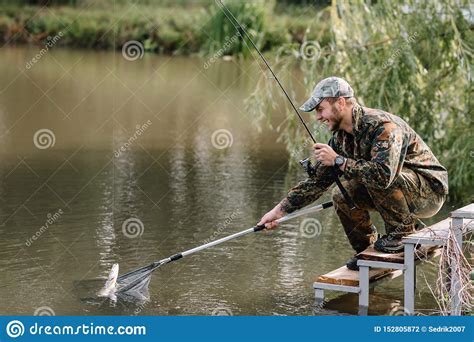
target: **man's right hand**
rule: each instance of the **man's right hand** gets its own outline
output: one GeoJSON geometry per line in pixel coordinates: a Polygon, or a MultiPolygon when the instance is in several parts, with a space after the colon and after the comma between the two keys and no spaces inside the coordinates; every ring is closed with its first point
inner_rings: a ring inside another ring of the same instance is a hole
{"type": "Polygon", "coordinates": [[[258,225],[262,225],[265,224],[267,230],[276,228],[278,225],[278,223],[274,221],[286,215],[282,209],[280,204],[277,204],[273,209],[265,214],[258,223],[258,225]]]}

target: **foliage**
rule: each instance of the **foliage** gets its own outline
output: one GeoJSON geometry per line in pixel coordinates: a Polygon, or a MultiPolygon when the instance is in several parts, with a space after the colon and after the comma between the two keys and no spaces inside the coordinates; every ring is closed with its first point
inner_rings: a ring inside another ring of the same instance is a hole
{"type": "MultiPolygon", "coordinates": [[[[403,6],[395,2],[379,2],[369,5],[363,2],[333,2],[330,15],[331,24],[327,29],[331,38],[328,43],[321,40],[312,43],[320,48],[319,58],[301,58],[300,46],[288,45],[279,56],[278,68],[286,82],[302,81],[300,85],[309,93],[316,83],[322,78],[333,75],[344,77],[352,84],[360,103],[370,107],[380,108],[398,115],[405,119],[429,145],[449,172],[451,197],[459,201],[470,196],[465,190],[472,189],[474,182],[472,170],[474,166],[473,112],[471,104],[472,88],[471,69],[474,44],[472,30],[463,13],[463,8],[469,8],[467,0],[460,4],[453,0],[442,2],[421,2],[413,0],[405,2],[403,6]],[[303,77],[291,77],[287,71],[302,73],[303,77]]],[[[274,85],[262,78],[248,104],[258,118],[269,117],[270,113],[266,109],[274,100],[269,89],[274,85]]],[[[290,152],[306,137],[293,112],[288,114],[288,128],[282,132],[282,138],[286,141],[290,152]]]]}
{"type": "MultiPolygon", "coordinates": [[[[254,37],[254,41],[258,46],[262,47],[265,30],[264,32],[266,13],[267,9],[265,5],[262,1],[245,2],[239,1],[227,1],[226,6],[244,28],[254,37]]],[[[206,25],[205,31],[209,37],[204,37],[203,45],[207,47],[206,50],[212,53],[221,49],[231,37],[238,35],[236,29],[230,21],[232,18],[228,18],[220,6],[212,6],[210,9],[210,19],[206,25]]],[[[225,51],[226,54],[242,53],[247,56],[251,50],[247,49],[244,41],[240,38],[225,51]]]]}
{"type": "MultiPolygon", "coordinates": [[[[64,35],[57,45],[73,47],[101,49],[121,49],[124,43],[130,40],[137,40],[143,42],[147,51],[170,54],[212,54],[226,46],[224,54],[250,55],[250,51],[240,38],[230,44],[226,44],[226,39],[235,36],[236,31],[214,0],[182,0],[177,2],[165,1],[156,2],[145,0],[137,0],[130,2],[119,0],[78,0],[75,6],[55,6],[49,7],[23,6],[4,0],[0,0],[0,39],[5,43],[41,43],[49,36],[53,36],[61,31],[64,35]]],[[[310,13],[300,13],[295,17],[293,13],[296,9],[279,13],[274,12],[274,0],[268,1],[259,0],[248,2],[241,0],[226,0],[225,2],[236,16],[255,38],[256,44],[265,51],[293,41],[299,42],[312,18],[310,13]]]]}

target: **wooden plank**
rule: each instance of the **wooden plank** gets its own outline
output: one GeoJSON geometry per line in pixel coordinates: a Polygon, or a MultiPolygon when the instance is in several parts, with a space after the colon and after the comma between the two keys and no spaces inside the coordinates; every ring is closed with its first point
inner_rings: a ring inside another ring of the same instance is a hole
{"type": "MultiPolygon", "coordinates": [[[[346,292],[355,293],[359,294],[360,290],[358,286],[352,286],[342,285],[327,283],[318,282],[314,282],[312,287],[316,290],[322,290],[339,291],[346,292]]],[[[319,295],[319,297],[321,297],[319,292],[319,294],[314,293],[316,294],[314,295],[319,295]]]]}
{"type": "Polygon", "coordinates": [[[402,263],[404,262],[404,258],[403,253],[387,253],[376,251],[373,246],[369,246],[367,249],[357,255],[358,258],[364,260],[370,260],[387,262],[394,263],[402,263]]]}
{"type": "MultiPolygon", "coordinates": [[[[389,253],[385,253],[377,251],[371,246],[365,250],[357,255],[358,258],[362,260],[380,261],[385,262],[404,264],[404,253],[397,253],[393,254],[389,253]]],[[[437,246],[421,246],[415,250],[415,258],[416,260],[425,258],[429,256],[432,252],[438,248],[437,246]]]]}
{"type": "MultiPolygon", "coordinates": [[[[350,270],[345,266],[343,266],[326,274],[319,276],[316,281],[318,282],[325,283],[340,285],[351,286],[359,286],[359,272],[350,270]]],[[[393,272],[393,270],[387,269],[377,269],[371,268],[369,272],[369,282],[375,281],[388,275],[393,272]]]]}
{"type": "Polygon", "coordinates": [[[452,212],[451,212],[450,216],[454,218],[459,218],[474,219],[474,203],[472,203],[464,207],[458,209],[452,212]]]}
{"type": "Polygon", "coordinates": [[[451,219],[447,218],[430,226],[424,228],[415,233],[403,238],[402,237],[402,242],[411,243],[415,243],[420,242],[418,243],[422,244],[426,242],[435,241],[442,242],[447,239],[451,223],[451,219]]]}
{"type": "MultiPolygon", "coordinates": [[[[451,225],[451,218],[448,218],[425,228],[417,232],[406,237],[402,238],[402,242],[407,243],[415,243],[424,244],[426,243],[444,244],[448,237],[449,232],[451,225]]],[[[463,229],[464,233],[470,231],[474,229],[474,221],[467,221],[463,229]]]]}

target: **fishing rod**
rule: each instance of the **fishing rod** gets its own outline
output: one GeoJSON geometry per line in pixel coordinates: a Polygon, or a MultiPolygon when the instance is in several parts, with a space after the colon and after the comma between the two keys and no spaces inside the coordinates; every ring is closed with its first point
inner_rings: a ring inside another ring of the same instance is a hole
{"type": "MultiPolygon", "coordinates": [[[[175,254],[159,261],[154,262],[148,265],[122,275],[117,278],[116,281],[118,285],[116,292],[123,293],[138,287],[147,282],[153,271],[154,271],[161,266],[180,259],[184,257],[222,243],[251,233],[258,232],[265,229],[267,225],[263,224],[264,225],[258,225],[222,238],[185,251],[180,253],[175,254]]],[[[321,204],[307,207],[286,215],[276,220],[277,223],[282,223],[297,217],[322,210],[333,206],[333,202],[329,201],[321,204]]],[[[114,268],[112,268],[113,273],[114,268]]]]}
{"type": "MultiPolygon", "coordinates": [[[[298,111],[292,100],[280,81],[267,61],[250,36],[242,26],[237,19],[228,8],[221,0],[216,0],[216,2],[220,7],[224,14],[234,27],[245,42],[244,37],[245,36],[257,52],[269,70],[291,105],[291,106],[301,122],[314,144],[316,144],[316,140],[302,117],[298,111]]],[[[352,199],[342,184],[339,178],[339,170],[334,166],[330,168],[333,176],[336,183],[350,209],[355,209],[355,205],[352,199]]],[[[312,167],[310,158],[309,157],[300,161],[300,163],[308,174],[310,176],[315,176],[316,168],[322,163],[318,162],[312,167]]]]}

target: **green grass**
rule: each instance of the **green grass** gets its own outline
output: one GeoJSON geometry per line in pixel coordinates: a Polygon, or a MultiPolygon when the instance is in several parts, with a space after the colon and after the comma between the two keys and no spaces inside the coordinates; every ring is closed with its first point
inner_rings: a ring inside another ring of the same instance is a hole
{"type": "MultiPolygon", "coordinates": [[[[43,44],[47,38],[62,32],[63,37],[56,45],[93,49],[119,49],[129,40],[140,40],[149,52],[172,54],[210,54],[222,48],[226,38],[235,35],[235,30],[214,1],[202,0],[191,2],[183,0],[175,2],[161,1],[158,6],[148,0],[128,2],[118,0],[114,3],[109,0],[100,2],[84,0],[78,2],[77,6],[52,6],[43,8],[36,6],[21,6],[0,2],[0,40],[4,43],[12,44],[31,43],[43,44]]],[[[303,7],[283,12],[279,4],[277,13],[275,4],[271,1],[263,2],[259,1],[245,2],[235,0],[226,2],[234,14],[249,31],[263,50],[274,50],[283,44],[301,41],[307,27],[313,24],[315,8],[303,7]]],[[[247,49],[241,40],[237,40],[224,53],[229,54],[245,54],[247,49]]]]}

